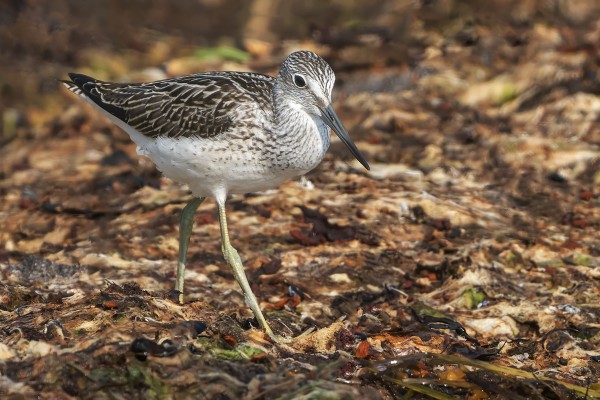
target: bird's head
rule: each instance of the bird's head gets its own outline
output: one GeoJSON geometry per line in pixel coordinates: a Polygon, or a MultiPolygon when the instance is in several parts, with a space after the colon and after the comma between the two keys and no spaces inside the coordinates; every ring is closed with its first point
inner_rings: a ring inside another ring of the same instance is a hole
{"type": "Polygon", "coordinates": [[[335,74],[327,62],[315,53],[308,51],[298,51],[289,55],[282,64],[278,76],[278,90],[281,95],[286,97],[289,105],[303,111],[312,116],[320,119],[331,128],[357,159],[366,169],[370,168],[365,158],[355,145],[332,106],[331,95],[335,79],[335,74]]]}

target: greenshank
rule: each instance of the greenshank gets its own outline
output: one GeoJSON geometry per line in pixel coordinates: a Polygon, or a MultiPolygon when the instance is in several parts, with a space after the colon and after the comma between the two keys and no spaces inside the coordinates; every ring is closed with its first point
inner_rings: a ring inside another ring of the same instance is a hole
{"type": "Polygon", "coordinates": [[[333,108],[331,98],[335,77],[333,70],[321,57],[310,51],[299,51],[291,54],[284,60],[276,77],[253,73],[231,72],[209,72],[145,83],[120,83],[104,82],[82,74],[70,73],[70,81],[63,81],[67,88],[95,107],[127,133],[136,144],[138,154],[150,157],[161,172],[170,179],[188,185],[194,197],[184,208],[181,215],[176,287],[179,294],[179,302],[183,302],[186,256],[193,225],[193,214],[206,197],[215,197],[219,214],[222,253],[242,290],[247,304],[252,310],[260,325],[270,337],[274,337],[247,280],[239,254],[230,242],[225,205],[228,194],[241,194],[274,188],[289,179],[309,172],[321,162],[330,144],[330,128],[364,167],[370,169],[367,161],[355,145],[333,108]]]}

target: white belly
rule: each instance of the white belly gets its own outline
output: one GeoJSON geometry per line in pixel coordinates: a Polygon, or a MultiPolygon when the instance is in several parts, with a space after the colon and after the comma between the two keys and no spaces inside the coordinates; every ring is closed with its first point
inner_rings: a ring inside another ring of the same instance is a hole
{"type": "Polygon", "coordinates": [[[230,143],[207,139],[183,138],[176,139],[168,138],[158,138],[144,143],[138,146],[138,153],[150,157],[163,174],[174,181],[187,184],[195,196],[208,196],[215,197],[222,193],[234,193],[241,194],[274,188],[289,179],[307,172],[300,170],[275,170],[270,163],[260,159],[256,153],[248,151],[233,151],[230,143]]]}

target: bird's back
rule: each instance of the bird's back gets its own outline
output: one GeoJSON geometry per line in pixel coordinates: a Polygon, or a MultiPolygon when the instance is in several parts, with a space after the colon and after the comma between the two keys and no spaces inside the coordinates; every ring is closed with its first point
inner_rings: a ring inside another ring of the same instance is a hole
{"type": "Polygon", "coordinates": [[[274,78],[262,74],[227,72],[216,72],[191,75],[147,83],[114,83],[100,81],[86,75],[70,73],[71,81],[63,81],[67,88],[107,113],[111,119],[121,121],[139,133],[149,138],[167,137],[172,138],[190,137],[205,138],[215,138],[219,136],[238,132],[240,127],[248,127],[247,132],[256,128],[264,129],[272,118],[272,94],[274,78]]]}

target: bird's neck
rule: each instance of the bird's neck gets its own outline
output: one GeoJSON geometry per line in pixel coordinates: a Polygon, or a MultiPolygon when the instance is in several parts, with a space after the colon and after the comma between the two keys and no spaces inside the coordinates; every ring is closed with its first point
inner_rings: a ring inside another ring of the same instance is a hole
{"type": "Polygon", "coordinates": [[[301,106],[278,91],[276,86],[273,95],[274,101],[272,138],[276,146],[283,150],[279,168],[283,169],[298,170],[299,174],[305,173],[317,166],[324,156],[330,144],[330,130],[320,118],[311,115],[304,111],[301,106]]]}

